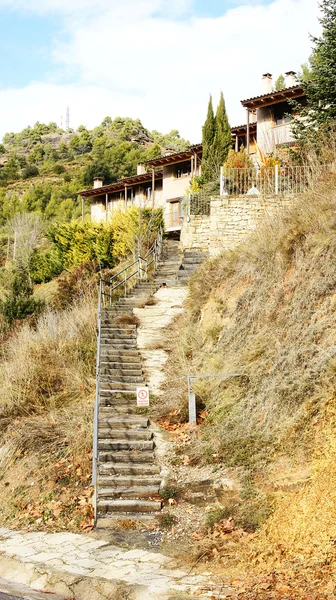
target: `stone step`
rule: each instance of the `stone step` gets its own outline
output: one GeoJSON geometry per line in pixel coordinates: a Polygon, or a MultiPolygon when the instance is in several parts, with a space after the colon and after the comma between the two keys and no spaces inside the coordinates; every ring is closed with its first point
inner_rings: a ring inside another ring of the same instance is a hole
{"type": "Polygon", "coordinates": [[[120,451],[124,450],[128,451],[133,450],[143,450],[145,451],[154,450],[154,440],[133,440],[117,439],[112,441],[98,440],[98,449],[105,452],[112,451],[120,451]]]}
{"type": "Polygon", "coordinates": [[[109,393],[104,396],[101,397],[101,400],[110,402],[110,406],[117,407],[127,406],[136,408],[136,397],[135,393],[130,397],[129,398],[127,394],[121,396],[117,395],[113,390],[108,390],[109,393]]]}
{"type": "Polygon", "coordinates": [[[160,501],[142,500],[100,500],[97,504],[97,510],[98,514],[115,513],[123,513],[127,514],[134,513],[145,513],[158,512],[161,508],[162,504],[160,501]]]}
{"type": "Polygon", "coordinates": [[[104,487],[99,488],[98,495],[98,500],[106,498],[123,498],[144,499],[149,498],[158,497],[158,486],[149,485],[143,486],[136,486],[128,488],[124,488],[122,487],[118,488],[104,487]]]}
{"type": "Polygon", "coordinates": [[[154,512],[150,513],[128,513],[123,515],[123,513],[118,514],[108,513],[101,515],[97,515],[96,529],[103,531],[113,529],[121,522],[121,523],[126,520],[129,521],[135,521],[142,524],[147,527],[149,526],[157,527],[159,522],[158,518],[161,514],[161,512],[154,512]]]}
{"type": "Polygon", "coordinates": [[[106,355],[106,351],[109,352],[114,350],[118,351],[125,350],[136,350],[136,341],[135,339],[132,343],[125,340],[126,341],[110,340],[101,340],[101,346],[102,356],[106,355]]]}
{"type": "Polygon", "coordinates": [[[148,485],[156,487],[157,493],[161,483],[161,479],[160,475],[127,476],[105,475],[99,475],[99,487],[112,488],[112,489],[119,488],[123,488],[125,489],[135,487],[148,485]]]}
{"type": "Polygon", "coordinates": [[[123,451],[115,452],[103,451],[99,452],[99,469],[101,465],[111,465],[113,464],[118,465],[123,464],[134,467],[134,465],[144,465],[147,467],[154,462],[154,453],[151,449],[150,451],[144,450],[135,450],[131,451],[123,451]]]}
{"type": "Polygon", "coordinates": [[[142,369],[129,368],[124,364],[126,363],[119,363],[118,365],[114,363],[112,364],[116,367],[115,368],[105,367],[101,367],[100,371],[102,375],[117,376],[115,375],[122,376],[129,376],[138,377],[143,376],[143,372],[142,369]]]}
{"type": "Polygon", "coordinates": [[[109,427],[99,427],[98,434],[98,439],[102,440],[107,442],[111,440],[121,440],[119,439],[130,441],[132,442],[140,440],[153,440],[153,432],[147,429],[141,429],[131,428],[123,429],[119,428],[113,429],[109,427]]]}
{"type": "Polygon", "coordinates": [[[101,329],[101,337],[103,338],[114,339],[131,340],[135,340],[137,336],[137,334],[135,330],[130,330],[128,333],[123,331],[117,331],[111,328],[103,327],[101,329]]]}
{"type": "Polygon", "coordinates": [[[114,374],[116,375],[111,374],[101,373],[100,378],[101,385],[106,389],[112,389],[116,386],[112,386],[111,384],[116,382],[125,383],[135,383],[140,384],[144,382],[144,379],[142,374],[138,376],[121,375],[120,373],[114,374]]]}
{"type": "Polygon", "coordinates": [[[117,417],[107,417],[99,419],[99,428],[106,429],[118,429],[131,430],[141,428],[146,429],[149,425],[149,418],[137,415],[123,418],[117,417]]]}
{"type": "Polygon", "coordinates": [[[100,406],[99,413],[102,417],[109,416],[113,417],[118,415],[122,416],[126,415],[130,415],[134,413],[135,406],[125,405],[114,406],[110,405],[106,399],[102,398],[100,400],[100,406]]]}
{"type": "Polygon", "coordinates": [[[100,395],[101,397],[108,396],[110,392],[114,392],[118,390],[125,391],[135,392],[136,391],[136,387],[139,387],[136,382],[130,383],[128,383],[120,381],[115,381],[115,382],[108,384],[106,382],[102,382],[100,390],[100,395]]]}
{"type": "Polygon", "coordinates": [[[99,475],[131,475],[135,476],[148,475],[160,475],[160,468],[158,465],[150,464],[130,464],[105,462],[99,466],[99,475]]]}
{"type": "Polygon", "coordinates": [[[101,350],[104,350],[103,354],[106,356],[111,356],[121,358],[127,358],[131,357],[133,362],[141,361],[141,357],[139,351],[135,349],[130,349],[126,348],[126,349],[105,348],[101,350]]]}

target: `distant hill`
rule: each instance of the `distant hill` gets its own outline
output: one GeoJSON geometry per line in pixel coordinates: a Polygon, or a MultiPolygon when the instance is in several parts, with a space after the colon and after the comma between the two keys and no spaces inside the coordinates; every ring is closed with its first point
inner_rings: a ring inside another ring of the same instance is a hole
{"type": "Polygon", "coordinates": [[[136,173],[136,166],[138,162],[159,156],[167,150],[174,151],[184,150],[190,143],[181,137],[176,129],[167,134],[147,130],[138,119],[106,117],[101,124],[90,131],[82,125],[75,131],[66,131],[57,127],[56,123],[43,124],[38,122],[32,127],[28,127],[18,133],[6,133],[0,145],[0,225],[3,225],[16,214],[23,211],[43,213],[47,219],[69,220],[79,216],[78,190],[92,185],[94,177],[102,177],[106,184],[136,173]]]}

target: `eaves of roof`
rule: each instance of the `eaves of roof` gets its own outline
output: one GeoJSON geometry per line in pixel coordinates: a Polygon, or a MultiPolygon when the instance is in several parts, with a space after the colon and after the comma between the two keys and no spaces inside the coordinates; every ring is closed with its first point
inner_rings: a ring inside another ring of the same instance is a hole
{"type": "MultiPolygon", "coordinates": [[[[131,176],[121,179],[114,183],[100,187],[82,191],[78,193],[82,197],[93,197],[115,192],[122,191],[129,186],[144,183],[150,183],[152,180],[152,173],[143,173],[145,174],[131,176]]],[[[162,179],[163,174],[162,171],[155,171],[155,181],[162,179]]]]}
{"type": "Polygon", "coordinates": [[[281,90],[255,97],[254,97],[241,101],[242,106],[248,108],[257,108],[270,105],[292,98],[292,99],[306,96],[303,88],[300,84],[289,88],[285,88],[281,90]]]}

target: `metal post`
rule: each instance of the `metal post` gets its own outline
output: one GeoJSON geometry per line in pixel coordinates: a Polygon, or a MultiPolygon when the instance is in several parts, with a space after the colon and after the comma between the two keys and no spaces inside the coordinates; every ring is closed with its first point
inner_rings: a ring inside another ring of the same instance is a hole
{"type": "Polygon", "coordinates": [[[106,215],[106,222],[108,219],[108,195],[106,192],[105,199],[106,215]]]}
{"type": "Polygon", "coordinates": [[[235,142],[235,152],[238,153],[239,151],[239,141],[238,136],[236,133],[235,142]]]}
{"type": "Polygon", "coordinates": [[[94,420],[93,443],[92,472],[92,481],[94,488],[94,525],[96,525],[97,519],[97,476],[98,454],[98,434],[99,412],[100,388],[100,362],[101,340],[101,320],[102,298],[102,292],[103,286],[102,279],[100,279],[99,291],[97,320],[98,332],[97,347],[96,370],[96,399],[94,411],[94,420]]]}
{"type": "Polygon", "coordinates": [[[250,112],[248,108],[247,109],[247,124],[246,143],[246,151],[248,156],[249,156],[250,138],[250,112]]]}
{"type": "Polygon", "coordinates": [[[191,383],[192,377],[188,375],[188,394],[189,416],[189,424],[192,425],[196,424],[197,420],[196,415],[196,397],[195,393],[191,391],[191,383]]]}
{"type": "Polygon", "coordinates": [[[82,201],[82,222],[84,222],[84,212],[85,204],[83,195],[81,199],[82,201]]]}
{"type": "Polygon", "coordinates": [[[124,295],[126,298],[127,292],[127,272],[125,268],[124,275],[124,295]]]}
{"type": "Polygon", "coordinates": [[[279,167],[278,163],[275,167],[275,194],[278,195],[279,191],[279,167]]]}
{"type": "Polygon", "coordinates": [[[124,193],[124,197],[125,211],[127,208],[127,185],[125,185],[124,193]]]}
{"type": "Polygon", "coordinates": [[[222,196],[224,195],[223,182],[224,184],[223,177],[223,166],[221,166],[220,169],[220,196],[222,196]]]}

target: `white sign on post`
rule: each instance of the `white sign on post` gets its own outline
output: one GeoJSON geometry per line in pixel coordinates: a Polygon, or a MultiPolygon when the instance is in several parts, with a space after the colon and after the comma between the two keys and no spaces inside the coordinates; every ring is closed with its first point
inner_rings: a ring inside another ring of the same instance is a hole
{"type": "Polygon", "coordinates": [[[140,407],[144,407],[149,406],[149,388],[147,387],[139,387],[136,389],[137,397],[137,406],[140,407]]]}

